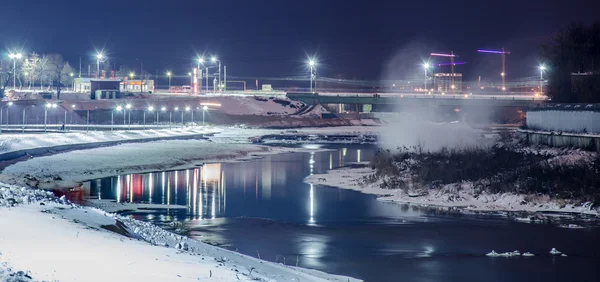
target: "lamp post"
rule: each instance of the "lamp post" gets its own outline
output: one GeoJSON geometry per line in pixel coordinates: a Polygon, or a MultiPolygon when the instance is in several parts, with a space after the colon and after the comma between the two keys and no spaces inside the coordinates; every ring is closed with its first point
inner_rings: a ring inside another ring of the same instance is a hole
{"type": "MultiPolygon", "coordinates": [[[[159,113],[157,110],[157,115],[156,120],[157,118],[157,123],[159,123],[159,113]]],[[[166,111],[166,107],[163,106],[161,109],[162,112],[165,112],[166,111]]]]}
{"type": "Polygon", "coordinates": [[[36,106],[35,105],[32,105],[24,107],[23,111],[22,112],[22,134],[24,134],[25,127],[26,115],[26,109],[32,107],[36,106]]]}
{"type": "MultiPolygon", "coordinates": [[[[131,104],[127,104],[125,108],[128,110],[128,130],[131,130],[131,104]]],[[[125,116],[124,117],[125,119],[125,116]]]]}
{"type": "Polygon", "coordinates": [[[178,107],[176,107],[171,111],[169,113],[169,128],[173,127],[172,126],[172,114],[173,110],[176,111],[178,110],[178,107]]]}
{"type": "Polygon", "coordinates": [[[8,126],[9,114],[9,109],[13,104],[12,100],[11,102],[10,100],[7,104],[1,107],[0,108],[0,135],[2,132],[2,124],[3,112],[2,112],[4,108],[7,108],[7,119],[6,123],[8,126]]]}
{"type": "Polygon", "coordinates": [[[202,123],[203,127],[205,124],[205,113],[208,109],[208,106],[204,105],[206,106],[203,106],[202,123]]]}
{"type": "Polygon", "coordinates": [[[22,54],[20,53],[10,53],[9,56],[13,61],[13,88],[16,89],[16,60],[22,58],[22,54]]]}
{"type": "MultiPolygon", "coordinates": [[[[113,131],[114,123],[114,111],[115,110],[111,111],[111,131],[113,131]]],[[[117,106],[116,109],[116,111],[120,112],[122,110],[122,106],[117,106]]]]}
{"type": "Polygon", "coordinates": [[[48,109],[55,108],[57,107],[57,105],[53,103],[48,103],[45,105],[44,114],[44,131],[46,134],[47,130],[47,113],[48,109]]]}
{"type": "Polygon", "coordinates": [[[168,70],[166,74],[168,78],[168,84],[170,90],[171,87],[171,81],[172,73],[169,71],[168,70]]]}
{"type": "Polygon", "coordinates": [[[74,103],[71,107],[72,109],[70,117],[70,124],[73,125],[73,119],[74,111],[76,107],[76,106],[74,103]]]}
{"type": "Polygon", "coordinates": [[[539,69],[540,71],[540,96],[543,95],[543,72],[544,72],[546,68],[545,65],[540,65],[539,69]]]}
{"type": "Polygon", "coordinates": [[[217,57],[212,57],[211,60],[214,63],[218,62],[218,83],[219,91],[221,88],[221,61],[216,58],[217,57]]]}
{"type": "MultiPolygon", "coordinates": [[[[184,124],[184,117],[183,119],[184,115],[183,117],[184,112],[182,110],[181,120],[182,118],[182,124],[184,124]]],[[[187,112],[190,112],[190,108],[189,106],[185,108],[186,113],[187,112]]]]}
{"type": "Polygon", "coordinates": [[[102,53],[98,53],[96,56],[97,66],[97,78],[100,78],[100,64],[105,58],[103,54],[102,53]]]}
{"type": "Polygon", "coordinates": [[[430,66],[430,64],[429,63],[425,63],[423,64],[424,72],[424,88],[427,93],[427,72],[430,66]]]}
{"type": "Polygon", "coordinates": [[[316,70],[316,62],[312,59],[308,62],[310,69],[310,92],[314,93],[316,90],[316,80],[315,82],[316,76],[315,74],[316,70]],[[314,83],[314,89],[313,86],[313,81],[314,83]]]}
{"type": "MultiPolygon", "coordinates": [[[[143,118],[143,128],[146,129],[146,112],[144,109],[143,118]]],[[[154,109],[151,105],[149,108],[148,106],[148,111],[152,112],[154,109]]]]}
{"type": "MultiPolygon", "coordinates": [[[[199,86],[200,92],[202,89],[202,68],[201,70],[200,65],[204,65],[204,59],[205,58],[202,57],[198,58],[197,71],[198,69],[200,81],[199,82],[200,85],[199,86]]],[[[205,74],[208,75],[208,73],[205,74]]]]}

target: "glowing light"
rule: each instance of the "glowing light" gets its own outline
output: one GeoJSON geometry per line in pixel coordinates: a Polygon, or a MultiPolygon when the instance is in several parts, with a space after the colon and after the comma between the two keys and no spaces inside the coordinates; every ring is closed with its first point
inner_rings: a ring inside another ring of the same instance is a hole
{"type": "Polygon", "coordinates": [[[126,109],[131,109],[131,104],[127,104],[126,107],[126,109]]]}
{"type": "Polygon", "coordinates": [[[203,108],[204,111],[207,111],[208,110],[208,106],[204,105],[203,108]]]}
{"type": "Polygon", "coordinates": [[[465,62],[455,62],[453,63],[449,62],[445,62],[443,63],[433,64],[433,66],[441,66],[458,65],[464,65],[467,63],[465,62]]]}
{"type": "Polygon", "coordinates": [[[216,57],[212,57],[211,60],[212,62],[216,62],[217,60],[217,58],[216,57]]]}
{"type": "Polygon", "coordinates": [[[10,100],[7,104],[8,106],[12,106],[13,104],[12,100],[11,102],[10,100]]]}
{"type": "Polygon", "coordinates": [[[218,103],[202,103],[199,105],[208,106],[214,106],[219,107],[222,105],[218,103]]]}
{"type": "Polygon", "coordinates": [[[169,70],[166,74],[169,78],[172,74],[169,70]]]}
{"type": "Polygon", "coordinates": [[[134,72],[130,72],[132,73],[129,73],[129,76],[132,80],[135,76],[135,73],[134,72]]]}
{"type": "Polygon", "coordinates": [[[10,53],[9,56],[9,58],[14,59],[20,59],[22,58],[22,54],[20,53],[10,53]]]}
{"type": "Polygon", "coordinates": [[[502,87],[502,91],[506,91],[506,88],[504,87],[502,87]]]}
{"type": "Polygon", "coordinates": [[[104,57],[105,56],[101,53],[98,53],[96,56],[98,60],[102,60],[104,57]]]}
{"type": "Polygon", "coordinates": [[[199,57],[201,58],[198,58],[198,62],[201,64],[205,63],[204,62],[204,58],[203,57],[199,57]]]}
{"type": "Polygon", "coordinates": [[[444,57],[457,57],[457,56],[453,54],[448,54],[436,53],[432,53],[429,55],[433,56],[444,57]]]}
{"type": "Polygon", "coordinates": [[[510,52],[499,50],[492,50],[482,49],[478,49],[477,52],[482,53],[499,54],[510,54],[510,52]]]}
{"type": "Polygon", "coordinates": [[[123,109],[122,106],[117,106],[116,109],[117,111],[121,111],[123,109]]]}
{"type": "Polygon", "coordinates": [[[542,71],[546,70],[546,66],[545,65],[541,65],[540,64],[539,69],[542,71]]]}
{"type": "Polygon", "coordinates": [[[148,109],[148,111],[152,112],[154,109],[153,105],[152,107],[151,105],[148,109]]]}
{"type": "Polygon", "coordinates": [[[189,106],[185,108],[186,111],[190,111],[190,107],[189,106]]]}
{"type": "Polygon", "coordinates": [[[466,98],[468,98],[468,95],[466,94],[463,96],[466,98]]]}
{"type": "Polygon", "coordinates": [[[309,66],[315,66],[315,64],[316,64],[314,60],[309,60],[308,64],[309,62],[309,66]]]}
{"type": "Polygon", "coordinates": [[[177,111],[180,109],[177,107],[175,107],[174,110],[177,111]]]}
{"type": "Polygon", "coordinates": [[[162,107],[161,110],[161,111],[165,112],[163,111],[166,111],[166,107],[162,107]]]}
{"type": "Polygon", "coordinates": [[[501,76],[505,76],[505,73],[503,72],[502,71],[501,76]]]}

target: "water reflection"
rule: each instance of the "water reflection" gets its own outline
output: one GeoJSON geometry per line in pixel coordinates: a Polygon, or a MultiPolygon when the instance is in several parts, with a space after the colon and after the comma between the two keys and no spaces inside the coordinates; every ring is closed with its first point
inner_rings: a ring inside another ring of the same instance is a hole
{"type": "MultiPolygon", "coordinates": [[[[276,162],[269,158],[245,163],[227,164],[207,164],[193,169],[137,174],[120,175],[91,181],[83,185],[92,199],[113,200],[119,203],[139,203],[161,205],[165,208],[150,216],[151,211],[137,212],[146,217],[140,219],[171,221],[173,216],[178,220],[198,220],[232,216],[266,216],[270,203],[285,198],[305,199],[304,218],[303,222],[312,225],[317,224],[317,196],[315,192],[315,186],[306,184],[307,190],[292,190],[292,187],[287,187],[287,183],[299,183],[305,176],[319,173],[365,159],[364,150],[353,148],[341,148],[327,151],[314,151],[302,154],[288,154],[278,157],[276,162]],[[228,201],[236,205],[233,210],[228,211],[228,201]],[[334,153],[340,157],[334,158],[334,153]]],[[[370,149],[366,158],[373,156],[374,150],[370,149]]]]}

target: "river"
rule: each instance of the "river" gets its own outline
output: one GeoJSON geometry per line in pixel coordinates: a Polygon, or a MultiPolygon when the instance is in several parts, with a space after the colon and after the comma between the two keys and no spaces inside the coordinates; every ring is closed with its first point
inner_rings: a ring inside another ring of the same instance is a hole
{"type": "Polygon", "coordinates": [[[172,222],[180,222],[178,231],[196,239],[266,260],[322,270],[326,272],[351,276],[371,281],[597,281],[600,270],[600,228],[569,229],[549,224],[531,224],[515,222],[499,215],[463,215],[426,208],[382,202],[372,196],[353,191],[307,184],[302,181],[307,175],[321,173],[333,168],[370,160],[376,151],[373,147],[363,146],[335,147],[330,150],[281,154],[244,162],[217,163],[186,170],[115,176],[86,182],[91,198],[123,202],[177,205],[174,209],[151,209],[123,212],[137,219],[151,222],[172,230],[172,222]],[[503,252],[517,250],[537,254],[533,257],[491,258],[484,255],[492,250],[503,252]],[[553,247],[567,254],[567,257],[551,256],[548,251],[553,247]]]}

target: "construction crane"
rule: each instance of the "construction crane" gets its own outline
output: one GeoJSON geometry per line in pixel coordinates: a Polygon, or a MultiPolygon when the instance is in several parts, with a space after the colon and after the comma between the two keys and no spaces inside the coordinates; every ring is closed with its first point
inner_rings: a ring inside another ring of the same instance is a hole
{"type": "Polygon", "coordinates": [[[502,69],[501,73],[502,83],[502,91],[506,91],[506,85],[505,81],[506,74],[505,70],[506,60],[506,55],[508,55],[511,53],[502,48],[498,50],[478,49],[477,52],[481,53],[494,54],[500,54],[502,58],[502,69]]]}

